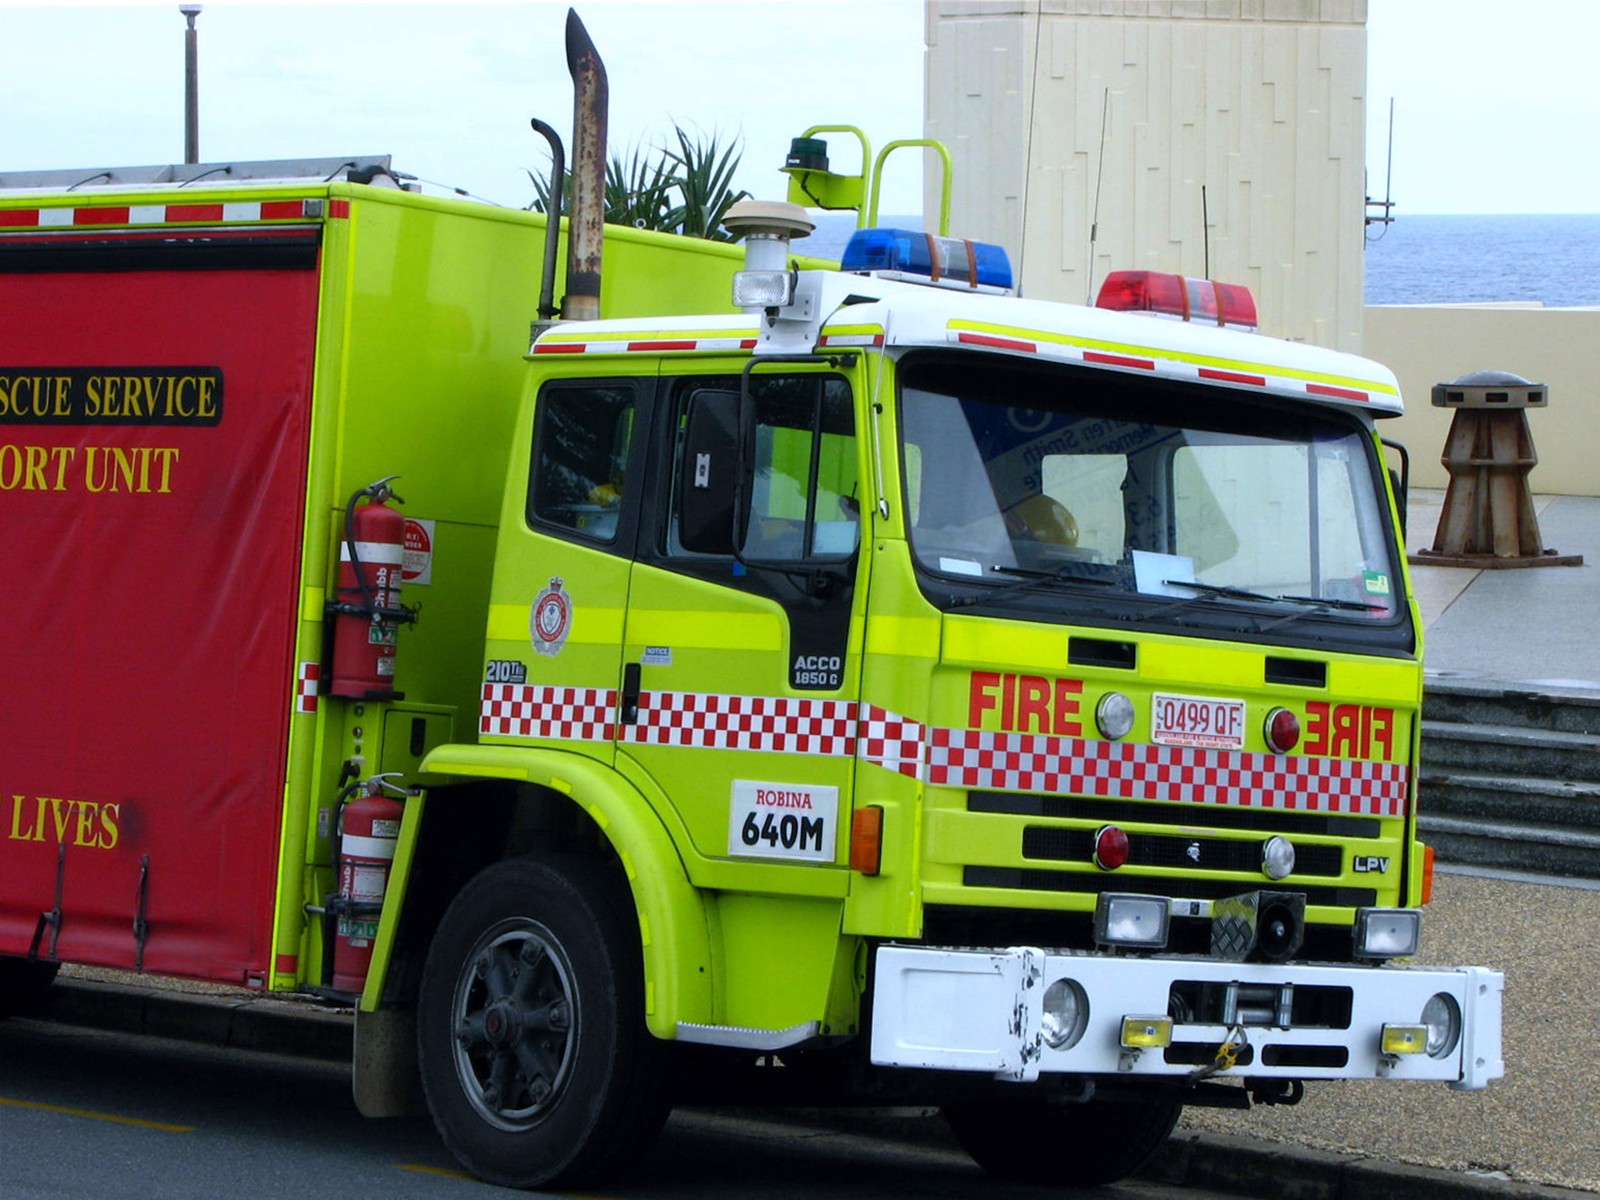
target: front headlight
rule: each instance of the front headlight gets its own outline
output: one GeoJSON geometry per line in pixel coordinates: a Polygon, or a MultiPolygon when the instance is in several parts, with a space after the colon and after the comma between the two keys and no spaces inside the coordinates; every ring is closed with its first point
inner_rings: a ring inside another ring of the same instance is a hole
{"type": "Polygon", "coordinates": [[[1412,956],[1416,953],[1420,939],[1421,911],[1416,909],[1359,908],[1356,914],[1353,952],[1357,957],[1372,959],[1389,959],[1412,956]]]}
{"type": "Polygon", "coordinates": [[[1095,942],[1101,946],[1123,946],[1154,950],[1163,949],[1167,944],[1170,920],[1170,906],[1168,898],[1150,895],[1102,892],[1098,897],[1093,923],[1095,942]]]}
{"type": "Polygon", "coordinates": [[[1088,1016],[1088,999],[1081,986],[1071,979],[1059,979],[1047,986],[1042,999],[1041,1033],[1046,1044],[1057,1050],[1069,1049],[1081,1039],[1086,1028],[1088,1016]]]}
{"type": "Polygon", "coordinates": [[[1425,1003],[1421,1016],[1421,1022],[1427,1029],[1427,1040],[1426,1051],[1432,1058],[1445,1058],[1455,1050],[1461,1034],[1461,1013],[1456,1000],[1447,993],[1437,993],[1425,1003]]]}

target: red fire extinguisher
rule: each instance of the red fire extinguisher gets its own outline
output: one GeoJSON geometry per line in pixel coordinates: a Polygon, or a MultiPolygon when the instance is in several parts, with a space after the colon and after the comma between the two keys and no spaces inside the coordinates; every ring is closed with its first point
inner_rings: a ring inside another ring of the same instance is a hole
{"type": "Polygon", "coordinates": [[[403,572],[405,520],[398,510],[385,501],[404,502],[387,486],[395,476],[389,476],[354,493],[347,504],[338,583],[338,599],[328,607],[335,616],[332,678],[328,690],[333,695],[366,699],[394,698],[398,625],[416,620],[416,611],[402,605],[399,598],[403,572]]]}
{"type": "Polygon", "coordinates": [[[361,785],[365,793],[342,807],[339,822],[339,874],[337,904],[337,936],[334,942],[332,984],[337,991],[359,993],[364,989],[404,810],[399,800],[384,793],[387,777],[379,775],[361,785]]]}

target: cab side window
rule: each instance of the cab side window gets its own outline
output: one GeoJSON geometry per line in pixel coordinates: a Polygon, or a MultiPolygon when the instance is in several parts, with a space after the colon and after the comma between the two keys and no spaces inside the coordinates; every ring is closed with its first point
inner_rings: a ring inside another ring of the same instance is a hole
{"type": "MultiPolygon", "coordinates": [[[[741,554],[752,561],[771,563],[845,559],[855,551],[860,534],[858,463],[851,392],[847,381],[837,376],[768,374],[751,379],[752,410],[745,453],[751,466],[746,526],[741,554]]],[[[678,399],[679,427],[673,474],[673,524],[668,531],[667,552],[672,557],[690,554],[677,539],[677,521],[682,495],[685,415],[696,397],[712,392],[736,401],[738,380],[690,380],[680,390],[678,399]]]]}
{"type": "Polygon", "coordinates": [[[628,483],[627,475],[634,434],[636,395],[632,386],[586,383],[549,385],[539,397],[527,514],[530,524],[554,525],[585,538],[606,542],[615,538],[628,483]]]}

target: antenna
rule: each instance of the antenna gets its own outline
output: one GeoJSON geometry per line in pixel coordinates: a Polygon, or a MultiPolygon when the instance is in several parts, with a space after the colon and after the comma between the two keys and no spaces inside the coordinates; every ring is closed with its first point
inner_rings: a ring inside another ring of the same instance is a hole
{"type": "Polygon", "coordinates": [[[1094,274],[1094,260],[1098,229],[1098,216],[1103,176],[1103,161],[1107,131],[1109,86],[1103,88],[1102,103],[1102,126],[1100,136],[1091,226],[1089,239],[1088,284],[1086,305],[1092,306],[1094,302],[1093,278],[1094,274]]]}
{"type": "MultiPolygon", "coordinates": [[[[1394,221],[1391,193],[1393,147],[1394,115],[1395,102],[1391,96],[1389,107],[1388,134],[1386,160],[1385,192],[1383,201],[1376,201],[1369,194],[1365,199],[1366,211],[1364,221],[1364,228],[1375,224],[1387,227],[1394,221]],[[1370,210],[1377,209],[1376,215],[1370,210]]],[[[1365,241],[1370,244],[1381,239],[1387,231],[1385,227],[1383,232],[1375,237],[1365,235],[1365,241]]]]}
{"type": "Polygon", "coordinates": [[[1202,184],[1200,190],[1202,213],[1203,256],[1204,272],[1203,278],[1211,280],[1209,236],[1209,223],[1206,185],[1202,184]]]}

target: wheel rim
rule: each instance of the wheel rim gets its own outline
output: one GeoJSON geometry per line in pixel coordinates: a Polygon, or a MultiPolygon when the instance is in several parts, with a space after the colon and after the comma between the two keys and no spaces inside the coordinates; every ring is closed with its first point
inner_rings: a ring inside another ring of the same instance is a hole
{"type": "Polygon", "coordinates": [[[570,963],[558,941],[537,921],[520,919],[500,923],[485,933],[461,969],[454,992],[455,1064],[462,1091],[482,1118],[501,1129],[514,1132],[535,1125],[557,1104],[569,1081],[579,1035],[579,1000],[570,963]]]}

